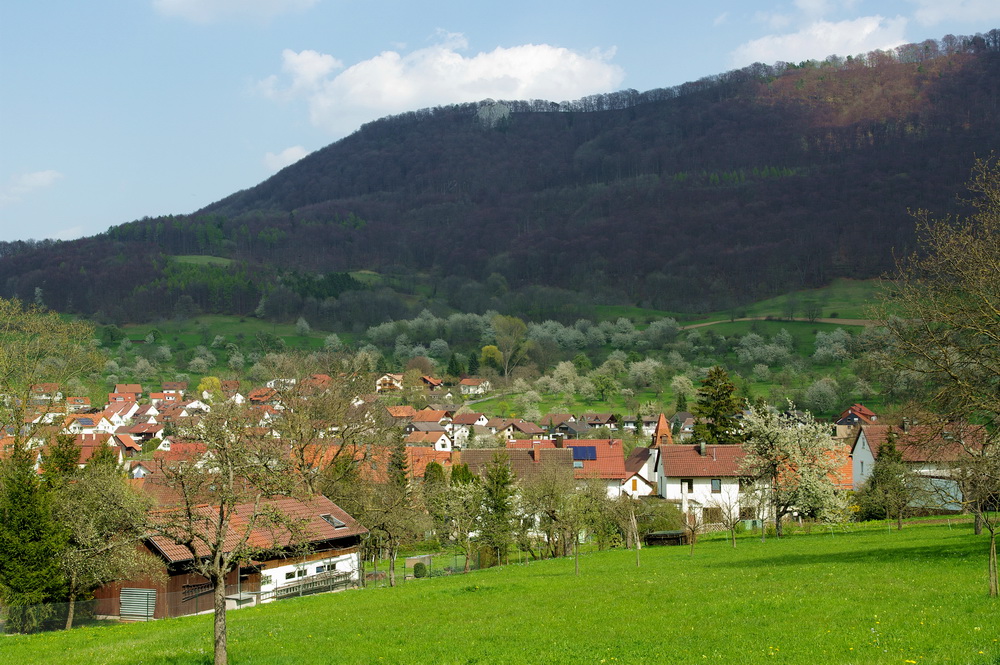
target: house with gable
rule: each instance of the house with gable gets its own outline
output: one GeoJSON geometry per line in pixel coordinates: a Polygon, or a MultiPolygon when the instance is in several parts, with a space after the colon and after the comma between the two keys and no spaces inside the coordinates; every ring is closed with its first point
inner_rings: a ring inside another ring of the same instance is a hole
{"type": "Polygon", "coordinates": [[[183,399],[184,395],[188,388],[188,382],[181,381],[183,382],[165,382],[161,384],[161,391],[164,393],[171,393],[179,395],[180,399],[183,399]]]}
{"type": "MultiPolygon", "coordinates": [[[[227,606],[231,609],[328,590],[348,588],[360,582],[360,537],[368,531],[338,506],[321,494],[310,498],[275,498],[266,500],[270,508],[302,523],[308,550],[304,555],[289,542],[287,532],[263,527],[247,531],[249,517],[255,509],[251,504],[237,506],[232,521],[232,543],[246,539],[262,552],[252,561],[243,563],[228,575],[226,581],[227,606]]],[[[134,620],[145,620],[196,614],[212,609],[213,603],[211,583],[191,570],[193,556],[208,552],[200,544],[195,547],[195,555],[187,548],[162,535],[152,535],[142,543],[143,549],[156,557],[162,564],[163,580],[137,579],[111,583],[95,591],[96,612],[102,615],[134,620]]],[[[156,473],[130,481],[141,491],[155,498],[161,504],[160,515],[176,509],[169,501],[177,499],[158,479],[156,473]]],[[[205,513],[207,522],[213,511],[213,506],[205,505],[194,508],[205,513]]]]}
{"type": "Polygon", "coordinates": [[[392,373],[382,374],[376,381],[375,388],[376,393],[399,390],[403,390],[403,374],[392,373]]]}
{"type": "Polygon", "coordinates": [[[492,388],[490,381],[486,379],[470,377],[459,380],[459,388],[462,395],[482,395],[488,393],[492,388]]]}
{"type": "Polygon", "coordinates": [[[624,461],[624,470],[625,476],[622,482],[621,493],[634,498],[638,498],[657,495],[658,485],[656,481],[656,464],[658,457],[658,451],[652,448],[637,446],[624,461]]]}
{"type": "Polygon", "coordinates": [[[614,498],[623,493],[623,482],[626,476],[622,441],[618,439],[562,441],[558,439],[525,439],[508,441],[507,448],[511,450],[570,450],[574,477],[580,481],[595,479],[602,481],[610,498],[614,498]]]}
{"type": "Polygon", "coordinates": [[[114,392],[115,394],[130,396],[131,401],[138,401],[142,398],[143,390],[141,384],[129,384],[116,384],[114,392]]]}
{"type": "Polygon", "coordinates": [[[438,451],[451,452],[453,443],[446,432],[426,432],[414,431],[404,439],[404,443],[408,446],[428,446],[438,451]]]}
{"type": "Polygon", "coordinates": [[[458,446],[463,447],[467,445],[471,437],[474,436],[476,427],[484,428],[489,420],[483,413],[459,413],[454,415],[451,425],[452,427],[452,439],[454,444],[458,446]]]}
{"type": "Polygon", "coordinates": [[[860,425],[851,448],[850,460],[852,467],[852,487],[856,490],[860,489],[871,475],[881,447],[891,438],[905,465],[916,477],[924,480],[923,485],[916,489],[913,507],[923,507],[931,510],[962,511],[962,491],[952,476],[952,466],[969,457],[971,451],[978,449],[982,443],[983,432],[981,428],[956,425],[940,427],[927,425],[908,425],[904,428],[887,425],[860,425]]]}
{"type": "Polygon", "coordinates": [[[700,519],[706,524],[717,523],[723,509],[739,509],[741,493],[741,466],[746,453],[740,445],[708,445],[700,443],[695,445],[679,444],[668,446],[659,446],[658,477],[658,495],[678,505],[682,512],[700,519]]]}

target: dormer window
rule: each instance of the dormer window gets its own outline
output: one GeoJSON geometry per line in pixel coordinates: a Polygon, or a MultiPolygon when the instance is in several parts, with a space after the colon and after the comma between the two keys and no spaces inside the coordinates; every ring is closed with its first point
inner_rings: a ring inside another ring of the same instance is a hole
{"type": "Polygon", "coordinates": [[[346,528],[346,524],[340,520],[330,514],[323,514],[319,517],[336,529],[346,528]]]}

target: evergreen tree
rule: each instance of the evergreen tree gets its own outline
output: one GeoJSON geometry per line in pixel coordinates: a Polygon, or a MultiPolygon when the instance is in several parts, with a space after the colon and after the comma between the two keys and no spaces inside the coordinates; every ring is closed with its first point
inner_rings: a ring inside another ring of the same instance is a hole
{"type": "Polygon", "coordinates": [[[61,433],[56,435],[48,445],[43,456],[42,465],[45,482],[51,487],[58,487],[69,481],[79,470],[80,447],[75,443],[76,435],[67,433],[61,433]]]}
{"type": "Polygon", "coordinates": [[[455,353],[451,353],[447,367],[446,372],[447,375],[453,377],[460,377],[462,374],[462,367],[460,362],[459,362],[455,353]]]}
{"type": "Polygon", "coordinates": [[[468,374],[471,376],[475,376],[478,374],[480,365],[479,364],[479,359],[477,353],[474,352],[470,354],[468,362],[468,374]]]}
{"type": "Polygon", "coordinates": [[[485,498],[483,505],[482,528],[480,534],[481,541],[492,549],[496,555],[498,562],[505,563],[512,538],[512,531],[514,484],[514,477],[509,464],[509,458],[505,450],[498,450],[486,470],[484,481],[485,498]]]}
{"type": "Polygon", "coordinates": [[[387,467],[387,473],[389,481],[393,484],[399,487],[405,487],[407,483],[408,468],[405,444],[401,439],[393,445],[391,449],[387,467]]]}
{"type": "Polygon", "coordinates": [[[860,509],[859,518],[863,520],[880,519],[897,519],[897,529],[902,529],[902,520],[910,498],[906,480],[908,470],[902,459],[902,454],[895,445],[896,433],[890,430],[885,441],[879,448],[871,474],[862,488],[858,491],[857,500],[860,509]]]}
{"type": "Polygon", "coordinates": [[[457,464],[452,467],[451,478],[451,484],[467,484],[478,481],[476,477],[469,469],[468,464],[463,463],[461,464],[457,464]]]}
{"type": "Polygon", "coordinates": [[[435,461],[431,461],[426,465],[424,475],[424,484],[426,489],[436,489],[446,484],[444,470],[441,464],[435,461]]]}
{"type": "Polygon", "coordinates": [[[63,597],[66,588],[60,565],[60,558],[67,545],[67,534],[54,518],[52,490],[41,483],[33,465],[33,453],[22,448],[10,448],[10,455],[0,468],[0,599],[4,607],[7,631],[25,633],[37,630],[52,613],[52,602],[63,597]]]}
{"type": "Polygon", "coordinates": [[[694,431],[694,439],[710,444],[729,444],[738,443],[743,439],[736,416],[743,408],[743,402],[736,394],[736,386],[730,379],[725,369],[720,366],[715,366],[710,369],[697,394],[697,403],[693,409],[697,420],[694,431]]]}

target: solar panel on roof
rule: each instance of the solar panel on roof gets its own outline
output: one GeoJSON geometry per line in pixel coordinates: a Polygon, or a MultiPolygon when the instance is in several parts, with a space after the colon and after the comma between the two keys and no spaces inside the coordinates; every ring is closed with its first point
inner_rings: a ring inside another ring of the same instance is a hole
{"type": "Polygon", "coordinates": [[[573,454],[573,460],[596,460],[596,446],[572,446],[573,454]]]}

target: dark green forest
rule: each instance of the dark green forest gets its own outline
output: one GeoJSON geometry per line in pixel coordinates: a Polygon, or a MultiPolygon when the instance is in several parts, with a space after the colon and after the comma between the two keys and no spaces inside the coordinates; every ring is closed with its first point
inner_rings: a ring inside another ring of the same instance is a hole
{"type": "Polygon", "coordinates": [[[359,331],[386,320],[411,317],[421,310],[513,313],[526,319],[571,322],[600,304],[625,304],[678,312],[715,311],[844,277],[869,278],[883,273],[913,245],[912,208],[956,213],[962,206],[953,193],[962,190],[974,160],[1000,147],[1000,30],[981,35],[945,38],[846,58],[752,66],[670,88],[641,92],[626,90],[564,103],[492,100],[416,111],[375,121],[264,181],[194,213],[132,221],[85,240],[0,243],[0,294],[113,323],[152,321],[192,312],[244,314],[291,322],[301,315],[321,328],[359,331]],[[228,262],[188,264],[171,257],[194,255],[226,258],[228,262]]]}

